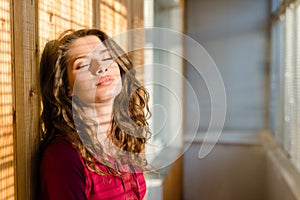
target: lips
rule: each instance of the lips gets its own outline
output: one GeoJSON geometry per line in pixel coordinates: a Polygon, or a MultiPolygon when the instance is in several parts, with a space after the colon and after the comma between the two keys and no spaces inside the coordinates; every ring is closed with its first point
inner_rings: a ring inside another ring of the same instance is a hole
{"type": "Polygon", "coordinates": [[[98,86],[103,86],[110,85],[114,80],[114,78],[112,76],[108,75],[105,76],[100,78],[97,84],[95,85],[98,86]]]}

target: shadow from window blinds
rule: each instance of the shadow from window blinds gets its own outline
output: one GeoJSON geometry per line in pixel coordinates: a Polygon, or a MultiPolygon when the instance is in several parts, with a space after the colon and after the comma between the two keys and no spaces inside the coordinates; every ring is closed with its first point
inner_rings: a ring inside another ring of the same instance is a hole
{"type": "MultiPolygon", "coordinates": [[[[127,13],[127,4],[125,0],[102,0],[100,4],[100,26],[101,30],[108,34],[111,38],[117,34],[124,32],[128,30],[127,13]]],[[[121,46],[127,50],[127,41],[123,41],[126,42],[121,46]]]]}
{"type": "Polygon", "coordinates": [[[0,26],[1,30],[0,35],[0,87],[0,159],[1,182],[0,185],[0,200],[14,199],[14,150],[13,127],[12,97],[12,81],[11,58],[11,42],[10,19],[10,0],[2,0],[0,6],[0,26]]]}
{"type": "Polygon", "coordinates": [[[118,42],[123,49],[127,52],[132,60],[135,67],[139,67],[137,70],[137,79],[142,82],[144,82],[144,73],[143,69],[144,59],[144,49],[136,50],[136,47],[143,47],[144,41],[144,35],[142,31],[135,32],[134,35],[128,33],[128,37],[118,37],[118,34],[135,29],[142,28],[144,27],[143,18],[143,0],[137,0],[133,1],[129,0],[101,0],[100,5],[100,23],[99,27],[111,37],[113,38],[116,36],[117,38],[122,40],[118,42]],[[129,49],[134,51],[128,52],[128,48],[129,49]]]}
{"type": "MultiPolygon", "coordinates": [[[[135,33],[131,39],[130,45],[131,43],[131,49],[134,49],[134,51],[129,53],[133,61],[133,64],[138,68],[137,72],[137,76],[138,80],[142,83],[144,83],[144,49],[138,49],[138,47],[143,47],[145,43],[145,36],[143,32],[144,31],[138,31],[136,34],[135,33]]],[[[130,25],[131,29],[137,29],[144,28],[143,7],[144,7],[143,0],[138,0],[133,3],[131,3],[130,8],[132,14],[131,19],[130,25]]]]}
{"type": "Polygon", "coordinates": [[[53,39],[57,39],[64,30],[71,29],[90,28],[93,24],[93,17],[92,0],[39,0],[38,4],[39,30],[39,48],[41,53],[44,47],[47,42],[53,39]]]}

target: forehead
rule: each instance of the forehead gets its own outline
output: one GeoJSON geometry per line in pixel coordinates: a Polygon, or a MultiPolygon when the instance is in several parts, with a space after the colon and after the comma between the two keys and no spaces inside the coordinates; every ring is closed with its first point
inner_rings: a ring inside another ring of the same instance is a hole
{"type": "Polygon", "coordinates": [[[70,47],[69,51],[68,53],[70,58],[73,59],[79,56],[87,55],[92,51],[98,46],[104,46],[103,44],[97,36],[91,35],[92,36],[87,36],[80,38],[76,39],[70,47]]]}

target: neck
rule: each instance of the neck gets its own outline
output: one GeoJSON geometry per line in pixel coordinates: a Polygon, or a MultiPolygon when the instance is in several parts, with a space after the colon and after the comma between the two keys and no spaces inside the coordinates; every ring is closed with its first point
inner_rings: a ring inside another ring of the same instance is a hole
{"type": "Polygon", "coordinates": [[[112,117],[113,105],[113,101],[109,101],[105,102],[97,103],[86,104],[88,105],[83,105],[83,109],[86,114],[90,117],[97,122],[100,128],[98,134],[109,134],[111,127],[112,117]]]}

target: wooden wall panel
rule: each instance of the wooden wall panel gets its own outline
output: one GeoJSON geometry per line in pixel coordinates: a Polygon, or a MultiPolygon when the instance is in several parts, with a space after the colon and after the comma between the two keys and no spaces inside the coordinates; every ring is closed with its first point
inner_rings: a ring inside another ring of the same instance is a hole
{"type": "Polygon", "coordinates": [[[131,35],[130,34],[129,43],[130,47],[128,48],[132,51],[129,54],[132,60],[135,67],[137,67],[137,77],[139,81],[143,83],[144,81],[144,50],[145,36],[143,31],[138,29],[140,29],[144,28],[144,16],[143,7],[144,5],[143,0],[137,0],[133,2],[132,1],[128,1],[128,6],[130,10],[130,16],[128,24],[129,29],[131,30],[135,30],[136,29],[140,31],[134,31],[135,34],[131,35]]]}
{"type": "Polygon", "coordinates": [[[39,99],[37,94],[38,88],[38,84],[37,65],[36,61],[37,57],[36,30],[36,1],[32,0],[13,1],[13,25],[12,23],[13,31],[12,35],[13,39],[12,53],[13,67],[13,78],[14,100],[13,110],[15,111],[14,121],[15,153],[16,165],[15,173],[17,174],[15,178],[16,194],[16,199],[33,199],[37,193],[36,188],[37,171],[36,158],[37,148],[39,140],[39,99]]]}
{"type": "Polygon", "coordinates": [[[57,39],[64,30],[71,29],[90,28],[94,26],[93,10],[93,4],[96,4],[91,0],[38,0],[38,16],[39,48],[41,52],[47,42],[53,39],[57,39]]]}
{"type": "MultiPolygon", "coordinates": [[[[113,29],[113,34],[125,31],[131,28],[143,27],[143,7],[142,0],[140,0],[135,4],[128,0],[121,0],[107,1],[108,6],[105,11],[101,12],[101,3],[106,1],[92,0],[10,0],[2,0],[0,6],[0,45],[1,49],[0,54],[0,155],[0,169],[1,173],[0,194],[0,199],[33,199],[37,198],[38,190],[37,192],[38,179],[37,150],[40,139],[39,124],[40,100],[38,94],[38,70],[39,56],[46,42],[59,36],[62,31],[71,28],[75,29],[87,27],[100,27],[106,21],[107,30],[113,29]],[[115,13],[113,18],[109,15],[111,10],[115,13]]],[[[141,38],[135,38],[134,42],[142,42],[141,38]]],[[[134,60],[139,62],[143,60],[143,56],[134,60]]],[[[128,41],[125,41],[126,46],[128,47],[128,41]]]]}
{"type": "Polygon", "coordinates": [[[13,121],[12,100],[12,80],[11,57],[11,20],[10,15],[11,11],[10,0],[3,0],[0,4],[0,181],[0,199],[14,199],[14,193],[15,195],[14,186],[14,179],[15,175],[14,168],[15,165],[14,154],[13,121]]]}

